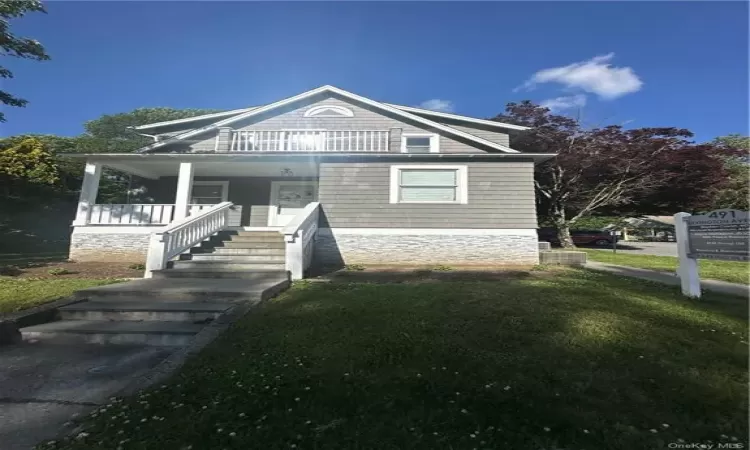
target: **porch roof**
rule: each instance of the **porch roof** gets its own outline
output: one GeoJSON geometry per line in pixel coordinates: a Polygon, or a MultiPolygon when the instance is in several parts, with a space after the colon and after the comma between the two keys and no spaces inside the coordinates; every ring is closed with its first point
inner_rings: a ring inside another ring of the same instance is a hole
{"type": "Polygon", "coordinates": [[[196,176],[265,176],[278,173],[281,169],[288,168],[301,176],[317,174],[317,164],[322,160],[332,161],[337,160],[366,161],[392,161],[396,162],[415,161],[532,161],[536,164],[552,158],[555,154],[530,153],[454,154],[445,153],[413,154],[391,153],[338,153],[334,154],[274,152],[262,153],[170,153],[85,153],[61,154],[60,156],[85,159],[91,162],[97,162],[112,168],[143,177],[155,179],[164,176],[175,176],[180,162],[194,162],[196,176]]]}

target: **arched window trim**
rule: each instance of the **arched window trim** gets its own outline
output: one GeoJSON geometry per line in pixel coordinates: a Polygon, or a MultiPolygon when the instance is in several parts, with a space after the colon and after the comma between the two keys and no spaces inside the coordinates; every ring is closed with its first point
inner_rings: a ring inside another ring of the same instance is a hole
{"type": "Polygon", "coordinates": [[[319,105],[309,109],[304,113],[304,117],[353,117],[354,115],[352,110],[348,108],[342,106],[334,105],[319,105]]]}

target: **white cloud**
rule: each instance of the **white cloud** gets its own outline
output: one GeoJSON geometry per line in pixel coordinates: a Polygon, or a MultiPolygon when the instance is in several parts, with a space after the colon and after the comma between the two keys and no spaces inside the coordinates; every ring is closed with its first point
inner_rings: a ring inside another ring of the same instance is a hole
{"type": "Polygon", "coordinates": [[[556,112],[578,107],[584,107],[588,98],[582,94],[577,95],[557,97],[555,98],[545,100],[540,103],[541,106],[548,108],[552,111],[556,112]]]}
{"type": "Polygon", "coordinates": [[[454,112],[454,103],[449,100],[435,99],[431,99],[421,103],[418,107],[424,109],[442,112],[454,112]]]}
{"type": "Polygon", "coordinates": [[[643,84],[631,67],[613,67],[608,63],[614,56],[614,52],[606,55],[597,56],[589,60],[570,64],[566,66],[544,69],[537,72],[521,86],[513,91],[525,89],[530,90],[535,88],[538,84],[549,83],[558,83],[573,89],[577,88],[597,95],[603,99],[613,99],[640,90],[643,84]]]}

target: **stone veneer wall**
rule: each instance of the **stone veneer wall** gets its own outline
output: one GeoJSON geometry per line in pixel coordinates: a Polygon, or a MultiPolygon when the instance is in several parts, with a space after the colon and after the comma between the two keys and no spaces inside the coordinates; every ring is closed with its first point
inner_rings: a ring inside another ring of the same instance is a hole
{"type": "Polygon", "coordinates": [[[315,263],[326,265],[349,264],[395,264],[504,265],[511,264],[526,265],[539,263],[538,238],[535,230],[484,230],[488,234],[482,234],[482,230],[431,230],[428,234],[418,230],[401,229],[397,231],[390,229],[383,233],[362,231],[359,235],[356,229],[338,230],[334,228],[320,228],[316,238],[314,255],[315,263]]]}
{"type": "Polygon", "coordinates": [[[69,255],[70,259],[81,262],[87,261],[144,263],[146,259],[150,233],[164,227],[145,227],[141,230],[131,231],[120,231],[114,230],[104,233],[100,227],[99,231],[93,227],[75,227],[71,237],[69,255]]]}

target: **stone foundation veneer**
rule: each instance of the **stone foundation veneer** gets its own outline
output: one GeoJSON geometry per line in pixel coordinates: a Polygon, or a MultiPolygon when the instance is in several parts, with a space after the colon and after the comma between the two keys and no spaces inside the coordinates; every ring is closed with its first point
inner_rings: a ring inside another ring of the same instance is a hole
{"type": "Polygon", "coordinates": [[[316,238],[314,256],[315,262],[322,265],[352,264],[483,265],[534,265],[539,263],[538,239],[536,229],[443,229],[329,228],[320,228],[316,238]]]}
{"type": "Polygon", "coordinates": [[[85,226],[81,227],[75,227],[72,234],[69,255],[70,259],[81,262],[89,261],[112,262],[145,263],[150,235],[164,226],[154,227],[150,226],[136,227],[85,226]]]}

